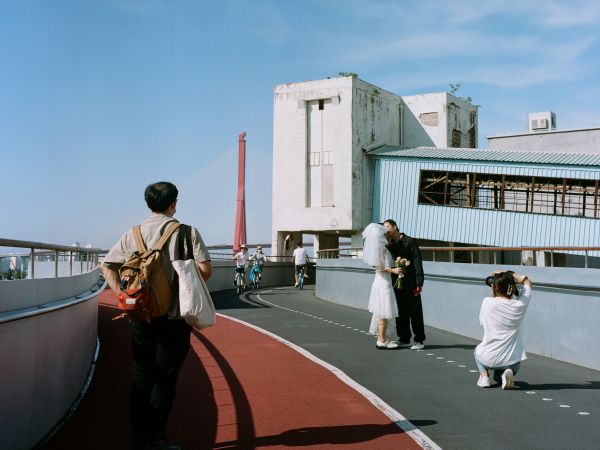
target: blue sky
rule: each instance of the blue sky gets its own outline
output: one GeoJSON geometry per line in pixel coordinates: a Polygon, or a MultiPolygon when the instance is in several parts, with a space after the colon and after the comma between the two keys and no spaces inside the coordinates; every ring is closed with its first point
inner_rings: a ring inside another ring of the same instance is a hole
{"type": "Polygon", "coordinates": [[[335,76],[341,71],[355,72],[366,81],[400,95],[446,91],[451,83],[463,83],[458,95],[472,97],[479,110],[479,145],[487,146],[485,135],[526,129],[526,112],[553,110],[557,115],[558,128],[600,126],[600,6],[599,2],[435,0],[422,1],[332,0],[230,0],[208,1],[176,0],[1,0],[0,5],[0,174],[2,182],[0,237],[63,244],[79,242],[105,248],[111,245],[125,229],[147,217],[142,189],[151,181],[170,180],[179,186],[178,219],[197,226],[208,244],[227,243],[233,240],[237,175],[237,135],[247,131],[247,217],[249,242],[271,241],[272,108],[274,84],[335,76]]]}

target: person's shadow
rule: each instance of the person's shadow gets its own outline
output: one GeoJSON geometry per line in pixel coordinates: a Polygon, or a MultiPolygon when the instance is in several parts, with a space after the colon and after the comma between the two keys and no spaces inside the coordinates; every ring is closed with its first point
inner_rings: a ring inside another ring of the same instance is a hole
{"type": "MultiPolygon", "coordinates": [[[[305,446],[329,444],[351,444],[370,441],[382,436],[405,432],[394,422],[386,424],[368,424],[318,427],[310,427],[288,430],[276,435],[257,437],[250,442],[244,442],[249,448],[271,446],[305,446]]],[[[418,426],[424,426],[438,423],[432,420],[416,420],[411,422],[402,422],[405,429],[414,429],[418,426]]],[[[214,449],[239,447],[240,440],[217,443],[214,449]]]]}
{"type": "Polygon", "coordinates": [[[596,389],[600,389],[600,381],[587,381],[586,384],[562,383],[531,384],[523,381],[515,381],[515,385],[522,389],[538,391],[571,389],[578,390],[596,389]]]}

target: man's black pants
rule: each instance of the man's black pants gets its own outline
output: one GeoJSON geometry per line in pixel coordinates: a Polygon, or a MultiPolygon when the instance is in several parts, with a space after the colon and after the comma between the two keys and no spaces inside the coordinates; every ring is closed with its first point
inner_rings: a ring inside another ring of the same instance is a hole
{"type": "Polygon", "coordinates": [[[422,343],[425,341],[424,323],[421,298],[420,294],[415,297],[410,290],[400,289],[394,289],[398,310],[398,317],[396,317],[396,327],[399,341],[403,343],[410,343],[412,334],[414,333],[414,341],[422,343]]]}
{"type": "Polygon", "coordinates": [[[133,360],[133,372],[132,387],[130,395],[130,421],[134,440],[151,441],[165,437],[167,423],[175,395],[175,388],[179,372],[190,346],[190,338],[191,328],[183,319],[171,320],[162,317],[154,319],[151,323],[141,322],[134,322],[132,334],[133,360]]]}

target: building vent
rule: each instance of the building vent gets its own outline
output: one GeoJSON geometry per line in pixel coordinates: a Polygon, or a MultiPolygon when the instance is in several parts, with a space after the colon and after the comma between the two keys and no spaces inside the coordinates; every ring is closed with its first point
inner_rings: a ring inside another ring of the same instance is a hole
{"type": "Polygon", "coordinates": [[[556,128],[556,117],[554,112],[548,111],[549,112],[533,113],[528,113],[528,130],[536,132],[539,131],[544,131],[554,129],[556,128]]]}

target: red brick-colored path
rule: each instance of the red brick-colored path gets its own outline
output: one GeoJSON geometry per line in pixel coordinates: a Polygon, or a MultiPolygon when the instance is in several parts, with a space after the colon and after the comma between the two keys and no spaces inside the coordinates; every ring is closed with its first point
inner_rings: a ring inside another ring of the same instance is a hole
{"type": "MultiPolygon", "coordinates": [[[[184,449],[268,448],[273,449],[289,447],[373,449],[415,449],[420,448],[413,440],[361,395],[342,382],[332,373],[285,345],[254,329],[219,316],[216,325],[203,331],[193,330],[192,348],[182,369],[169,427],[170,439],[183,445],[184,449]]],[[[100,295],[99,328],[101,351],[91,387],[75,414],[44,448],[48,450],[70,449],[115,450],[130,448],[128,421],[128,396],[131,370],[130,327],[126,320],[110,321],[111,317],[117,314],[111,292],[107,290],[100,295]]]]}

